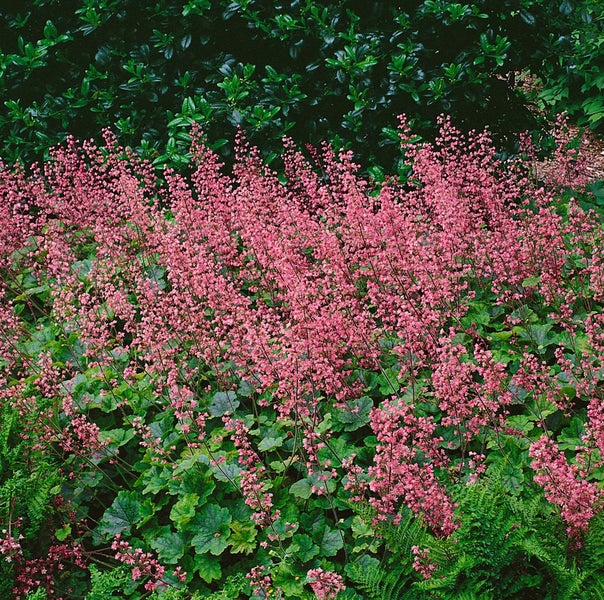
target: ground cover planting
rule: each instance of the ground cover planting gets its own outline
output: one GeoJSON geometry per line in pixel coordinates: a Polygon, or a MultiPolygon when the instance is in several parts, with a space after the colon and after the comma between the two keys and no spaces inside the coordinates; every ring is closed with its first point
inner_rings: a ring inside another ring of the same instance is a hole
{"type": "Polygon", "coordinates": [[[542,182],[531,171],[535,153],[527,137],[516,160],[501,163],[486,134],[463,135],[445,118],[435,143],[418,143],[402,118],[399,131],[406,179],[365,180],[348,153],[334,154],[326,144],[306,158],[286,139],[280,175],[265,166],[258,151],[239,136],[233,173],[227,173],[198,130],[193,130],[188,172],[157,171],[106,131],[104,146],[70,141],[33,169],[3,167],[0,173],[0,393],[2,417],[0,428],[0,595],[4,598],[133,598],[297,598],[590,599],[604,597],[603,451],[604,256],[601,210],[583,177],[580,153],[559,135],[558,168],[542,182]]]}

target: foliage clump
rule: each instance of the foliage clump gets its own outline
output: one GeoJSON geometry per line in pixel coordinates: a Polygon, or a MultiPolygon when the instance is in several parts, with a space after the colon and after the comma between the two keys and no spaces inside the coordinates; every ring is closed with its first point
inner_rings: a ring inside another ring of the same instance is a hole
{"type": "Polygon", "coordinates": [[[548,181],[535,181],[529,160],[502,163],[485,133],[465,137],[444,118],[435,144],[417,144],[402,118],[399,130],[408,179],[387,178],[379,187],[360,177],[349,153],[335,153],[326,145],[314,152],[314,166],[287,140],[281,177],[264,165],[257,150],[240,137],[233,174],[226,175],[199,131],[194,130],[189,173],[166,171],[159,181],[152,165],[124,148],[107,132],[104,147],[70,141],[30,171],[3,169],[0,181],[0,316],[0,397],[6,417],[0,440],[11,469],[33,464],[42,484],[0,472],[1,565],[14,597],[78,595],[89,598],[411,598],[526,597],[591,598],[601,596],[603,468],[604,245],[601,220],[581,182],[581,157],[574,149],[559,153],[559,168],[548,181]],[[11,495],[16,485],[26,501],[17,509],[11,495]]]}

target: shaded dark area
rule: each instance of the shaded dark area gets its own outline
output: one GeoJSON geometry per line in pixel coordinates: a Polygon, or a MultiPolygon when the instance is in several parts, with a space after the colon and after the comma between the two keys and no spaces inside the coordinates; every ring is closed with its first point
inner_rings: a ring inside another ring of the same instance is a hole
{"type": "MultiPolygon", "coordinates": [[[[403,112],[415,120],[416,127],[424,136],[432,136],[435,117],[446,112],[464,129],[489,127],[503,148],[517,131],[537,127],[523,97],[511,84],[510,73],[526,69],[553,79],[569,78],[569,94],[581,94],[576,72],[569,67],[573,57],[572,32],[596,27],[600,11],[587,1],[554,5],[544,0],[491,2],[483,0],[468,4],[428,1],[370,3],[350,0],[337,3],[205,0],[140,2],[128,0],[29,0],[3,3],[0,15],[0,134],[4,143],[2,157],[9,163],[43,158],[48,148],[71,134],[79,138],[98,138],[103,127],[113,128],[123,143],[135,147],[160,164],[182,165],[190,123],[202,122],[210,140],[219,140],[224,158],[229,159],[236,127],[243,126],[252,142],[262,147],[266,156],[280,152],[282,135],[292,135],[299,144],[329,141],[352,148],[361,161],[391,168],[396,152],[396,116],[403,112]],[[557,60],[561,48],[569,54],[567,62],[557,60]]],[[[588,68],[602,58],[592,55],[588,68]]]]}

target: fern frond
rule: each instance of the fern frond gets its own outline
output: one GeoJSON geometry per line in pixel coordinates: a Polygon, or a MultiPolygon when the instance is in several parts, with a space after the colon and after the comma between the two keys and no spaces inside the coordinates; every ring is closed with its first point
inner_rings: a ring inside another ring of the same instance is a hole
{"type": "Polygon", "coordinates": [[[449,599],[458,586],[458,582],[464,574],[473,572],[480,562],[475,557],[468,554],[457,555],[455,562],[450,563],[447,568],[443,565],[437,576],[434,576],[429,579],[415,583],[413,588],[424,591],[438,591],[447,592],[446,598],[449,599]]]}
{"type": "Polygon", "coordinates": [[[583,600],[604,600],[604,583],[599,577],[599,575],[595,575],[595,576],[586,581],[580,597],[583,600]]]}
{"type": "Polygon", "coordinates": [[[549,582],[549,588],[556,593],[556,598],[562,600],[575,600],[583,588],[586,577],[585,573],[572,564],[569,564],[564,553],[554,546],[547,548],[542,539],[529,538],[522,540],[521,547],[525,552],[528,561],[535,562],[535,559],[548,574],[549,582]]]}
{"type": "Polygon", "coordinates": [[[490,594],[485,594],[484,592],[476,591],[461,591],[451,598],[451,600],[492,600],[494,597],[490,594]]]}
{"type": "Polygon", "coordinates": [[[368,595],[371,600],[410,600],[417,597],[412,595],[411,582],[412,575],[410,569],[387,569],[381,566],[376,559],[374,564],[367,561],[352,563],[346,567],[346,573],[359,589],[368,595]]]}
{"type": "Polygon", "coordinates": [[[480,558],[483,563],[491,566],[493,570],[500,570],[510,563],[517,552],[516,547],[519,540],[523,535],[517,518],[509,508],[509,501],[498,481],[490,479],[467,486],[459,499],[460,512],[464,515],[459,535],[463,539],[469,544],[468,551],[480,558]]]}
{"type": "Polygon", "coordinates": [[[585,536],[584,543],[584,568],[591,572],[604,572],[604,514],[600,513],[591,519],[588,530],[585,536]]]}
{"type": "Polygon", "coordinates": [[[223,588],[219,591],[207,596],[207,600],[235,600],[239,598],[246,585],[246,580],[244,575],[239,573],[230,576],[226,578],[223,588]]]}
{"type": "Polygon", "coordinates": [[[350,509],[357,515],[361,517],[365,522],[370,522],[374,519],[376,512],[374,507],[370,503],[365,501],[355,502],[348,501],[347,504],[350,509]]]}
{"type": "Polygon", "coordinates": [[[58,473],[56,469],[52,469],[46,465],[42,465],[34,475],[29,479],[30,491],[27,507],[27,512],[30,523],[29,529],[36,531],[44,520],[46,520],[49,507],[51,503],[51,491],[60,481],[58,473]]]}
{"type": "Polygon", "coordinates": [[[125,586],[131,582],[131,575],[128,569],[122,565],[108,571],[100,571],[93,563],[89,568],[91,579],[91,588],[84,600],[113,600],[115,597],[114,592],[123,592],[125,586]]]}
{"type": "Polygon", "coordinates": [[[388,548],[392,553],[402,557],[412,556],[412,547],[426,545],[426,541],[429,537],[426,529],[421,520],[414,515],[411,510],[404,508],[401,513],[401,519],[399,524],[395,525],[391,522],[387,522],[380,526],[380,531],[385,541],[388,548]]]}

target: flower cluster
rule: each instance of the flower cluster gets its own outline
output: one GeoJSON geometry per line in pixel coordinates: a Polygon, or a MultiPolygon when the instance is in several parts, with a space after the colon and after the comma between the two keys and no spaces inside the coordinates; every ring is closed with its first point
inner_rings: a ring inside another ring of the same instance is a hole
{"type": "Polygon", "coordinates": [[[266,573],[266,568],[261,565],[252,568],[246,575],[251,587],[252,594],[261,598],[281,598],[282,594],[280,588],[275,588],[270,575],[266,573]]]}
{"type": "Polygon", "coordinates": [[[316,568],[308,571],[307,578],[315,595],[318,600],[330,600],[335,599],[339,592],[346,589],[341,576],[334,572],[326,571],[321,568],[316,568]]]}
{"type": "Polygon", "coordinates": [[[435,563],[430,561],[430,548],[421,548],[415,545],[410,548],[414,557],[413,564],[413,568],[422,575],[426,579],[430,579],[438,567],[435,563]]]}
{"type": "Polygon", "coordinates": [[[48,548],[47,555],[43,558],[36,558],[20,561],[17,571],[13,592],[15,600],[24,600],[29,593],[41,588],[46,592],[48,598],[52,598],[56,600],[62,600],[62,596],[57,593],[57,580],[61,573],[68,572],[68,567],[72,566],[81,570],[86,569],[87,564],[84,549],[79,543],[75,542],[70,544],[64,543],[53,544],[48,548]]]}
{"type": "Polygon", "coordinates": [[[383,403],[381,409],[373,409],[371,417],[371,426],[377,437],[378,443],[373,465],[369,470],[370,479],[369,489],[377,495],[369,500],[377,511],[376,520],[385,520],[391,516],[400,519],[398,512],[400,499],[417,515],[421,515],[429,526],[442,535],[448,535],[456,529],[454,518],[454,504],[437,478],[436,468],[444,466],[449,462],[439,445],[442,439],[435,434],[436,425],[430,418],[414,416],[413,407],[400,400],[394,399],[383,403]]]}
{"type": "MultiPolygon", "coordinates": [[[[604,256],[601,224],[572,199],[562,207],[550,187],[533,184],[521,163],[499,161],[486,133],[464,136],[445,118],[435,143],[413,144],[403,121],[400,135],[409,173],[406,182],[389,179],[375,189],[360,176],[349,152],[334,153],[327,145],[313,153],[322,169],[315,169],[286,139],[282,177],[263,166],[258,152],[239,137],[236,164],[228,177],[197,129],[192,130],[192,171],[187,175],[167,171],[159,182],[151,166],[122,148],[107,133],[105,149],[70,140],[28,178],[21,169],[0,178],[0,400],[19,416],[19,439],[69,467],[68,487],[81,515],[93,515],[101,538],[105,498],[100,481],[126,482],[131,489],[134,518],[141,507],[139,548],[118,536],[111,546],[115,559],[131,567],[133,579],[150,592],[171,578],[151,552],[159,521],[170,518],[174,526],[158,525],[183,540],[191,540],[189,525],[204,509],[201,481],[215,492],[230,520],[212,546],[213,578],[227,553],[259,551],[263,564],[247,574],[256,596],[278,594],[269,575],[274,556],[305,555],[304,571],[324,558],[351,556],[346,546],[357,541],[345,515],[349,501],[370,503],[377,528],[400,521],[404,505],[437,537],[451,536],[464,516],[455,514],[455,485],[477,481],[492,471],[491,448],[503,454],[523,436],[530,438],[532,465],[549,501],[559,506],[571,537],[585,531],[603,503],[594,475],[604,457],[604,410],[602,406],[604,256]],[[580,424],[574,458],[568,462],[548,424],[558,420],[580,424]],[[267,530],[264,540],[254,542],[259,529],[267,530]]],[[[4,532],[0,545],[5,561],[26,565],[28,581],[50,588],[50,581],[32,572],[49,568],[44,560],[24,561],[24,542],[4,532]]],[[[318,598],[334,598],[345,586],[341,575],[313,567],[306,578],[318,598]]],[[[412,548],[413,567],[426,578],[435,570],[424,545],[412,548]]],[[[571,156],[554,185],[566,185],[580,163],[571,156]]],[[[80,547],[55,544],[52,557],[71,552],[77,565],[80,547]]]]}
{"type": "Polygon", "coordinates": [[[19,535],[15,538],[12,533],[5,529],[1,531],[2,536],[0,539],[0,554],[3,554],[5,562],[12,562],[17,558],[21,558],[23,555],[20,541],[24,539],[22,535],[19,535]]]}
{"type": "Polygon", "coordinates": [[[244,423],[240,420],[225,416],[223,420],[227,431],[231,431],[231,439],[234,443],[239,453],[239,463],[244,467],[241,477],[241,489],[247,505],[255,511],[251,516],[254,521],[264,526],[270,526],[279,516],[279,511],[273,511],[272,493],[266,491],[267,482],[261,480],[266,473],[266,468],[253,448],[247,437],[249,430],[244,423]]]}
{"type": "Polygon", "coordinates": [[[122,539],[120,534],[117,534],[110,548],[115,552],[115,559],[122,563],[131,567],[132,580],[146,579],[144,586],[146,590],[153,591],[165,584],[164,579],[166,570],[151,553],[142,551],[140,548],[133,548],[130,543],[122,539]]]}
{"type": "Polygon", "coordinates": [[[588,482],[577,465],[569,464],[564,455],[548,437],[544,436],[530,446],[530,455],[533,459],[531,466],[536,471],[535,481],[544,487],[546,499],[560,507],[562,517],[566,522],[569,535],[575,537],[586,530],[592,517],[602,508],[603,492],[596,483],[588,482]]]}

